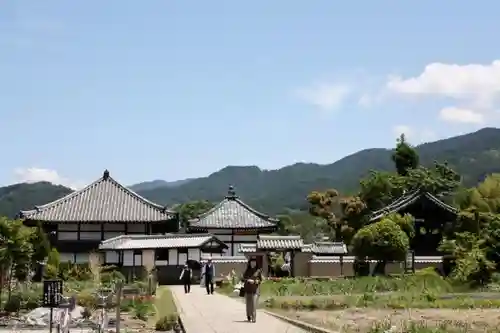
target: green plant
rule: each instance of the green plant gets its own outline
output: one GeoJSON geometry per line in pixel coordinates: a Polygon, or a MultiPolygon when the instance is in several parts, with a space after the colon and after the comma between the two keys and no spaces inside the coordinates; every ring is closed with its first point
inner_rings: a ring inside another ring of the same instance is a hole
{"type": "Polygon", "coordinates": [[[85,308],[94,309],[96,308],[97,304],[97,300],[95,296],[89,291],[81,291],[77,296],[77,304],[85,308]]]}
{"type": "Polygon", "coordinates": [[[85,319],[89,319],[91,317],[92,313],[91,309],[90,309],[86,307],[85,307],[82,312],[82,317],[85,319]]]}
{"type": "Polygon", "coordinates": [[[178,322],[178,315],[176,314],[170,314],[160,318],[156,323],[155,326],[156,331],[168,331],[172,330],[177,326],[178,322]]]}
{"type": "Polygon", "coordinates": [[[12,294],[10,298],[7,301],[4,306],[4,310],[7,312],[14,313],[14,312],[18,313],[21,308],[22,304],[22,298],[21,294],[12,294]]]}

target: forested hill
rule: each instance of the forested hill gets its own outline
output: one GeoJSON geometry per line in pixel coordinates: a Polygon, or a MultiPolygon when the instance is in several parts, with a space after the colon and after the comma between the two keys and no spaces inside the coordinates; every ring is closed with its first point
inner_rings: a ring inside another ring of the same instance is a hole
{"type": "MultiPolygon", "coordinates": [[[[228,185],[233,184],[242,199],[258,209],[269,214],[277,214],[289,209],[302,209],[308,206],[305,200],[306,195],[313,190],[321,190],[333,187],[344,194],[356,191],[360,179],[368,174],[371,169],[392,171],[394,167],[390,149],[366,149],[343,158],[335,163],[324,165],[309,163],[299,163],[276,170],[263,170],[255,166],[229,166],[206,177],[187,180],[173,186],[145,186],[141,188],[140,183],[134,186],[138,193],[155,202],[168,205],[196,200],[220,201],[226,193],[228,185]]],[[[428,165],[435,161],[446,162],[464,177],[464,183],[469,186],[474,185],[486,175],[500,171],[500,129],[485,128],[476,132],[420,145],[417,149],[422,164],[428,165]]],[[[20,209],[29,209],[38,204],[45,204],[71,191],[66,188],[43,182],[34,184],[18,184],[0,188],[0,215],[14,216],[20,209]]]]}

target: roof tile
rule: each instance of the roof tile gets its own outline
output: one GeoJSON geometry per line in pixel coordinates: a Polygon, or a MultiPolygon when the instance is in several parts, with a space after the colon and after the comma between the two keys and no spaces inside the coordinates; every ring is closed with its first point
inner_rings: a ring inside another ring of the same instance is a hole
{"type": "Polygon", "coordinates": [[[165,208],[146,199],[119,183],[109,176],[109,172],[106,170],[101,178],[82,189],[74,192],[62,198],[42,206],[38,206],[33,210],[21,212],[21,217],[26,219],[43,221],[58,222],[144,222],[167,221],[176,217],[176,213],[165,209],[165,208]]]}
{"type": "Polygon", "coordinates": [[[257,248],[260,249],[300,249],[304,246],[302,238],[299,236],[291,236],[269,235],[259,235],[257,242],[257,248]]]}
{"type": "Polygon", "coordinates": [[[101,250],[117,250],[140,249],[172,248],[194,248],[199,247],[208,242],[214,240],[222,245],[222,246],[227,248],[228,247],[215,236],[210,234],[169,234],[165,235],[122,235],[103,241],[98,248],[101,250]]]}
{"type": "Polygon", "coordinates": [[[224,200],[219,203],[209,211],[201,215],[197,218],[189,221],[190,228],[201,228],[206,229],[210,228],[229,229],[240,229],[263,228],[272,228],[276,227],[278,220],[267,215],[257,211],[246,204],[236,196],[233,187],[230,187],[227,195],[224,200]]]}

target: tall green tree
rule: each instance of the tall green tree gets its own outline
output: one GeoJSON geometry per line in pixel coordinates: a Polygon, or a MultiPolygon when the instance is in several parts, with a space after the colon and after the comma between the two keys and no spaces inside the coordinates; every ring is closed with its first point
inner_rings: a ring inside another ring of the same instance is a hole
{"type": "Polygon", "coordinates": [[[396,147],[394,152],[392,155],[392,159],[395,165],[397,172],[400,176],[407,176],[409,169],[415,169],[419,164],[419,158],[418,154],[414,148],[408,143],[404,134],[401,134],[397,141],[396,147]]]}
{"type": "Polygon", "coordinates": [[[342,241],[342,221],[337,217],[336,211],[340,211],[339,194],[335,189],[331,189],[324,192],[313,191],[307,196],[307,200],[310,206],[309,211],[312,216],[318,217],[324,220],[334,233],[335,241],[342,241]]]}

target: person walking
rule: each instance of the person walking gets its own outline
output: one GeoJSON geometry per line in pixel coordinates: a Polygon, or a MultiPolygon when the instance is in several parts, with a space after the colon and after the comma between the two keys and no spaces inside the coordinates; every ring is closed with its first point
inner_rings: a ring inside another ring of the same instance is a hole
{"type": "Polygon", "coordinates": [[[185,293],[190,293],[191,288],[192,274],[192,270],[186,262],[186,263],[183,268],[179,279],[181,280],[184,286],[184,289],[185,293]]]}
{"type": "Polygon", "coordinates": [[[212,295],[214,292],[214,284],[215,268],[212,262],[212,259],[208,259],[206,264],[204,266],[204,271],[202,275],[202,278],[204,278],[205,286],[208,295],[212,295]]]}
{"type": "Polygon", "coordinates": [[[255,258],[251,258],[248,262],[247,267],[243,275],[244,289],[246,309],[247,321],[255,323],[256,321],[256,312],[259,293],[259,289],[262,278],[262,269],[257,265],[257,261],[255,258]]]}

